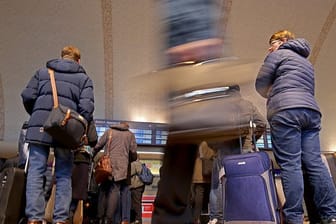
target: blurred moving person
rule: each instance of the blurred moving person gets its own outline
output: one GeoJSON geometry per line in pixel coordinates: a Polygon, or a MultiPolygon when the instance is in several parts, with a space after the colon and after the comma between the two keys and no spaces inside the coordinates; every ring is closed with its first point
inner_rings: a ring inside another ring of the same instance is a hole
{"type": "Polygon", "coordinates": [[[151,223],[156,224],[190,223],[194,222],[190,209],[188,208],[189,202],[190,188],[196,159],[200,143],[205,140],[209,147],[217,151],[220,162],[224,155],[240,153],[243,149],[244,141],[248,142],[250,133],[250,122],[251,120],[256,124],[255,135],[260,137],[266,129],[266,121],[253,104],[243,98],[240,93],[240,88],[237,84],[229,87],[194,90],[175,97],[179,101],[184,96],[193,96],[175,103],[171,111],[172,122],[171,122],[161,170],[161,176],[158,185],[158,189],[154,204],[154,210],[151,223]]]}
{"type": "Polygon", "coordinates": [[[202,142],[199,147],[199,151],[198,151],[194,167],[191,189],[191,201],[193,216],[194,224],[201,224],[201,215],[205,209],[207,214],[209,198],[210,188],[212,169],[213,164],[212,163],[215,152],[207,146],[206,142],[202,142]],[[210,172],[205,171],[205,169],[209,168],[210,172]],[[210,164],[202,164],[208,161],[210,164]]]}
{"type": "Polygon", "coordinates": [[[218,26],[219,18],[218,1],[214,0],[185,0],[181,1],[177,0],[163,0],[164,13],[164,17],[163,21],[166,28],[167,49],[166,52],[168,59],[168,64],[172,66],[185,62],[198,62],[221,57],[223,53],[222,38],[220,37],[221,33],[218,26]]]}

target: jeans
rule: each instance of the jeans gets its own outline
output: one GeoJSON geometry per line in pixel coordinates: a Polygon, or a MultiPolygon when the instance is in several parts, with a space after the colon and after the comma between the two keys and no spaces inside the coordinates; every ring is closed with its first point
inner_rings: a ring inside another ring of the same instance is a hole
{"type": "Polygon", "coordinates": [[[241,153],[241,148],[242,140],[239,138],[235,139],[221,142],[213,143],[209,143],[210,147],[217,150],[217,157],[214,159],[211,182],[211,187],[209,199],[209,216],[211,220],[216,218],[219,222],[223,222],[224,218],[224,211],[223,213],[224,208],[223,187],[219,178],[219,173],[221,168],[223,167],[222,164],[223,159],[226,155],[239,154],[241,153]]]}
{"type": "Polygon", "coordinates": [[[139,187],[131,189],[131,222],[139,221],[140,224],[142,224],[142,196],[145,189],[145,185],[139,187]]]}
{"type": "Polygon", "coordinates": [[[120,199],[121,207],[121,221],[126,221],[130,222],[131,203],[131,193],[128,185],[124,179],[120,185],[120,193],[121,201],[120,199]]]}
{"type": "MultiPolygon", "coordinates": [[[[50,151],[50,146],[35,144],[30,144],[29,159],[29,164],[26,189],[26,208],[25,210],[28,220],[43,220],[45,215],[45,207],[46,203],[44,195],[44,177],[47,167],[47,162],[50,151]]],[[[56,193],[53,218],[53,222],[59,222],[67,220],[69,216],[69,209],[71,201],[71,194],[72,190],[71,185],[71,179],[73,159],[72,152],[68,149],[56,148],[54,149],[55,161],[56,193]]]]}
{"type": "Polygon", "coordinates": [[[312,194],[313,200],[318,210],[322,219],[327,219],[332,217],[336,217],[336,193],[334,185],[326,167],[323,163],[321,157],[319,136],[320,126],[320,113],[313,110],[301,108],[289,109],[281,111],[273,115],[269,120],[271,131],[271,135],[274,153],[276,159],[281,169],[283,187],[286,200],[283,211],[287,223],[303,223],[303,208],[302,206],[304,187],[302,168],[306,171],[307,178],[314,193],[312,194]]]}
{"type": "Polygon", "coordinates": [[[209,198],[209,216],[210,220],[212,220],[216,218],[217,220],[221,221],[224,219],[223,214],[223,200],[222,189],[222,185],[219,179],[219,171],[221,168],[221,159],[217,157],[214,160],[213,170],[212,175],[211,182],[211,186],[209,198]]]}
{"type": "Polygon", "coordinates": [[[98,203],[97,212],[97,218],[101,219],[101,220],[105,219],[108,223],[112,223],[115,218],[116,214],[117,214],[120,201],[120,193],[119,195],[120,190],[120,186],[113,181],[109,180],[106,181],[100,184],[99,189],[98,203]]]}
{"type": "Polygon", "coordinates": [[[97,211],[97,217],[101,220],[105,219],[106,223],[118,223],[121,221],[129,221],[130,217],[130,194],[126,180],[116,181],[112,180],[108,180],[100,184],[99,188],[99,192],[98,201],[99,201],[97,211]]]}

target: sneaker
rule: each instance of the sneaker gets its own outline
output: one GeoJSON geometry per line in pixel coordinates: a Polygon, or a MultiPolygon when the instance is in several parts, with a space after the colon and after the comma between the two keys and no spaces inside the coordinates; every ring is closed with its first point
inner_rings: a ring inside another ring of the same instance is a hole
{"type": "Polygon", "coordinates": [[[327,223],[330,224],[336,224],[336,218],[333,218],[329,219],[327,223]]]}
{"type": "Polygon", "coordinates": [[[327,220],[322,220],[322,222],[320,223],[325,224],[336,224],[336,218],[331,218],[327,220]]]}
{"type": "Polygon", "coordinates": [[[210,224],[217,224],[217,220],[218,221],[216,218],[211,220],[207,223],[210,224]]]}

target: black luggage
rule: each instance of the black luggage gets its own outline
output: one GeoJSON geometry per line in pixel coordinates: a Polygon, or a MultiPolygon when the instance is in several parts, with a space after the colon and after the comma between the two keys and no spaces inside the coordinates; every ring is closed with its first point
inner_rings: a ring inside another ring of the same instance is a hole
{"type": "Polygon", "coordinates": [[[24,170],[19,168],[14,167],[10,167],[3,170],[0,175],[0,224],[17,224],[21,218],[22,214],[25,204],[25,175],[24,170]]]}

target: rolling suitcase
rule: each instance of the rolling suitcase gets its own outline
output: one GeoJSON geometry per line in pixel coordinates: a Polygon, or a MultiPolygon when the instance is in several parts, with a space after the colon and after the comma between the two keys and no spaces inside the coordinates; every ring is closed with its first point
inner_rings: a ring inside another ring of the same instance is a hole
{"type": "Polygon", "coordinates": [[[24,208],[25,204],[25,174],[24,170],[19,168],[14,167],[10,167],[3,170],[0,175],[0,224],[17,224],[22,216],[22,212],[24,208]]]}
{"type": "Polygon", "coordinates": [[[267,153],[263,151],[244,154],[224,156],[222,163],[223,167],[220,173],[220,178],[222,182],[223,190],[224,223],[239,224],[249,223],[268,224],[279,224],[280,220],[279,209],[275,187],[274,177],[272,171],[272,163],[267,153]]]}

